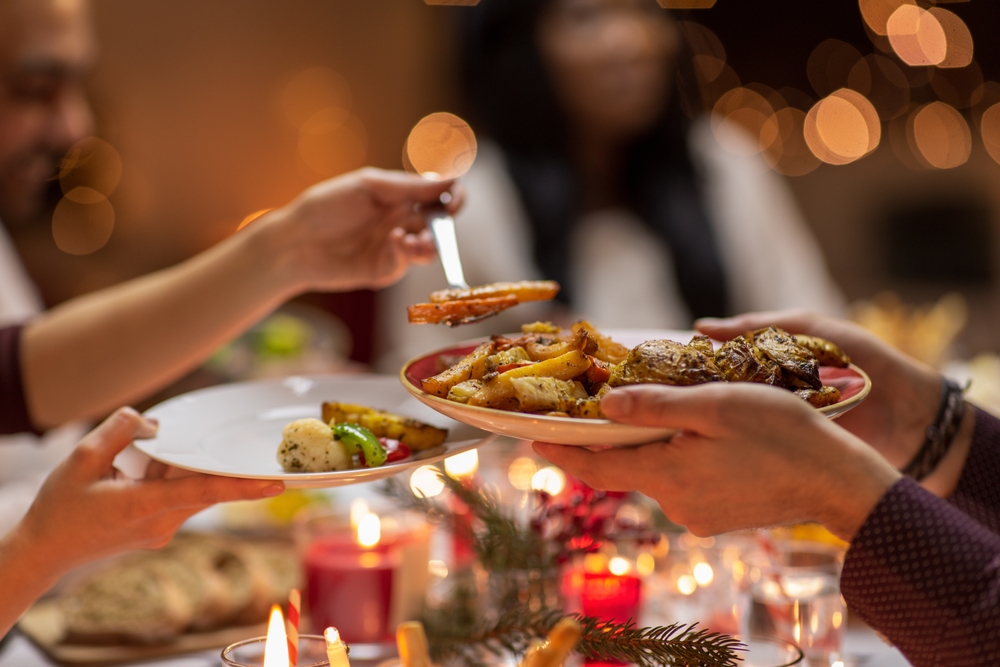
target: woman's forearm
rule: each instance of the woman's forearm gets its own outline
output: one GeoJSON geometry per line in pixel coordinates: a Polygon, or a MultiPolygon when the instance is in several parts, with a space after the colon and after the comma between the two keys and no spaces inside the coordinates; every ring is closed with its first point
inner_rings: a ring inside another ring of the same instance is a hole
{"type": "Polygon", "coordinates": [[[43,594],[56,583],[59,575],[46,569],[32,548],[30,540],[24,538],[17,527],[0,539],[0,591],[4,591],[0,598],[0,638],[7,634],[25,611],[43,594]]]}
{"type": "Polygon", "coordinates": [[[236,235],[205,252],[177,266],[73,300],[39,317],[25,328],[21,354],[25,389],[29,411],[35,426],[45,429],[79,418],[94,418],[138,399],[175,380],[207,359],[218,347],[244,331],[295,293],[293,261],[280,255],[284,252],[273,225],[262,224],[236,235]]]}

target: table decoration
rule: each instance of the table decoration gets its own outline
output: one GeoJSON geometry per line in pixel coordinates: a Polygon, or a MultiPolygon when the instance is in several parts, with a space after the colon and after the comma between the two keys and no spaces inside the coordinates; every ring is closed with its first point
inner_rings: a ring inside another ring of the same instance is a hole
{"type": "MultiPolygon", "coordinates": [[[[567,613],[560,594],[550,595],[542,585],[538,593],[510,588],[500,597],[478,590],[471,577],[459,577],[449,597],[423,615],[433,661],[438,664],[451,662],[469,667],[484,665],[484,656],[522,655],[538,640],[543,639],[563,618],[572,617],[581,625],[581,639],[576,651],[586,659],[634,664],[643,667],[670,665],[735,666],[741,644],[730,636],[698,628],[696,623],[639,628],[634,619],[608,620],[581,613],[567,613]]],[[[554,499],[538,491],[539,504],[530,522],[520,522],[488,488],[457,480],[439,471],[437,476],[454,498],[465,504],[474,520],[471,524],[459,518],[448,502],[417,495],[396,479],[385,482],[380,490],[405,508],[424,512],[429,519],[455,532],[463,532],[475,551],[477,568],[486,575],[515,582],[515,572],[554,573],[558,591],[560,566],[583,554],[598,552],[614,535],[629,536],[636,542],[643,533],[642,526],[621,520],[607,508],[614,505],[603,492],[573,488],[566,498],[554,499]]]]}
{"type": "Polygon", "coordinates": [[[287,636],[288,642],[290,663],[295,666],[298,661],[298,643],[301,603],[301,597],[299,589],[293,589],[289,592],[288,615],[288,623],[287,636]]]}
{"type": "Polygon", "coordinates": [[[336,514],[316,512],[307,513],[299,519],[295,532],[300,547],[305,573],[305,603],[313,630],[318,631],[330,626],[337,627],[344,641],[351,644],[367,644],[391,642],[395,626],[402,620],[417,616],[421,613],[427,585],[429,553],[429,529],[422,517],[381,517],[359,502],[350,518],[336,514]]]}
{"type": "Polygon", "coordinates": [[[332,627],[328,627],[324,632],[324,638],[326,642],[326,648],[328,660],[331,667],[350,667],[349,658],[348,659],[349,650],[347,646],[343,641],[338,630],[332,627]]]}
{"type": "Polygon", "coordinates": [[[326,640],[320,635],[303,635],[299,637],[298,660],[293,662],[290,657],[285,622],[280,606],[274,605],[271,611],[266,635],[237,642],[226,647],[221,653],[222,663],[228,667],[326,667],[330,665],[326,652],[326,640]]]}

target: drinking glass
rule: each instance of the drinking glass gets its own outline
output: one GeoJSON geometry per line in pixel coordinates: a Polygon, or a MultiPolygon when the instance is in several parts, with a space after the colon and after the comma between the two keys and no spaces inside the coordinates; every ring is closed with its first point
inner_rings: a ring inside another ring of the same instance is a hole
{"type": "MultiPolygon", "coordinates": [[[[222,651],[221,656],[224,665],[231,667],[262,667],[266,637],[258,637],[233,644],[222,651]]],[[[329,667],[326,649],[326,642],[324,637],[316,635],[299,635],[299,667],[329,667]]]]}
{"type": "Polygon", "coordinates": [[[798,646],[788,641],[769,637],[752,636],[739,639],[746,647],[746,652],[740,652],[741,667],[789,667],[802,664],[804,655],[798,646]]]}
{"type": "Polygon", "coordinates": [[[846,610],[839,588],[839,579],[842,562],[842,552],[823,545],[809,543],[794,542],[779,545],[773,561],[761,562],[750,570],[750,606],[748,624],[749,634],[772,637],[793,642],[801,648],[810,667],[830,667],[841,660],[842,635],[846,619],[846,610]]]}

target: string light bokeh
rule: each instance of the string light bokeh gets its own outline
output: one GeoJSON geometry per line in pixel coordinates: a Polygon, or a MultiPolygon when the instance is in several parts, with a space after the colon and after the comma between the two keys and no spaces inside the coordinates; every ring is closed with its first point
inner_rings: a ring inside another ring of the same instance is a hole
{"type": "MultiPolygon", "coordinates": [[[[785,89],[774,91],[762,84],[743,81],[729,63],[723,41],[708,27],[690,19],[681,22],[681,31],[688,44],[703,103],[712,111],[714,135],[723,148],[740,155],[760,153],[769,167],[790,177],[811,173],[821,163],[837,166],[855,162],[877,150],[885,133],[901,161],[912,169],[952,169],[967,163],[973,146],[972,126],[979,130],[979,138],[993,159],[1000,162],[995,110],[985,125],[978,120],[1000,102],[1000,85],[986,80],[974,56],[974,40],[968,25],[954,12],[934,5],[926,9],[912,0],[859,0],[860,14],[871,42],[871,53],[840,39],[827,38],[814,47],[804,67],[811,93],[785,89]],[[786,94],[796,98],[794,104],[785,99],[786,94]],[[987,92],[993,97],[984,106],[987,92]]],[[[679,4],[663,0],[660,5],[676,9],[679,4]]]]}

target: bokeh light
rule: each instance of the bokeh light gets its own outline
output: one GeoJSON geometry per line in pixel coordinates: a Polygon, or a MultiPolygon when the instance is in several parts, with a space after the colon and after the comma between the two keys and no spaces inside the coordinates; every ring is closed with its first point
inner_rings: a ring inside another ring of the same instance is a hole
{"type": "Polygon", "coordinates": [[[890,59],[877,54],[870,54],[856,63],[848,77],[848,87],[864,95],[876,110],[881,120],[888,121],[905,113],[909,106],[911,97],[909,83],[902,69],[890,59]]]}
{"type": "Polygon", "coordinates": [[[365,164],[367,152],[367,134],[364,126],[357,118],[349,114],[339,124],[333,114],[317,118],[320,112],[305,123],[299,135],[298,152],[300,163],[309,172],[302,175],[307,179],[311,177],[328,178],[359,168],[365,164]]]}
{"type": "Polygon", "coordinates": [[[984,113],[991,107],[996,104],[1000,103],[1000,83],[993,81],[986,81],[975,93],[975,102],[971,111],[971,117],[977,128],[981,130],[981,120],[984,113]]]}
{"type": "Polygon", "coordinates": [[[473,449],[447,458],[444,462],[445,471],[450,477],[458,479],[473,476],[478,471],[479,465],[479,458],[477,450],[473,449]]]}
{"type": "Polygon", "coordinates": [[[566,483],[566,478],[564,473],[559,469],[552,466],[548,466],[539,470],[533,475],[531,483],[531,489],[538,491],[543,491],[552,496],[557,496],[564,490],[566,483]]]}
{"type": "Polygon", "coordinates": [[[85,255],[96,251],[105,246],[112,234],[115,222],[115,212],[113,206],[103,194],[91,188],[77,187],[70,191],[56,206],[52,219],[52,234],[57,247],[64,252],[74,255],[85,255]]]}
{"type": "Polygon", "coordinates": [[[725,150],[738,155],[753,155],[765,150],[774,142],[778,135],[776,124],[769,122],[775,110],[763,95],[749,87],[740,87],[725,93],[712,108],[712,128],[717,141],[725,150]]]}
{"type": "Polygon", "coordinates": [[[938,7],[932,7],[928,11],[938,22],[945,36],[946,48],[946,56],[936,65],[941,68],[964,68],[972,62],[974,53],[973,39],[968,27],[962,19],[948,10],[938,7]]]}
{"type": "Polygon", "coordinates": [[[778,137],[764,153],[765,160],[777,172],[787,176],[802,176],[811,172],[820,166],[821,162],[812,152],[805,140],[804,131],[806,112],[794,107],[787,107],[777,111],[769,122],[775,125],[778,137]]]}
{"type": "Polygon", "coordinates": [[[422,118],[411,131],[406,142],[406,152],[410,162],[417,172],[424,175],[434,175],[443,179],[456,178],[465,174],[474,162],[478,149],[475,135],[468,123],[453,114],[440,112],[422,118]]]}
{"type": "Polygon", "coordinates": [[[809,80],[815,91],[821,97],[829,96],[834,91],[848,86],[850,74],[855,65],[862,59],[862,54],[852,45],[837,39],[827,39],[819,44],[812,52],[807,62],[807,73],[809,80]]]}
{"type": "Polygon", "coordinates": [[[825,162],[836,165],[847,164],[861,158],[878,147],[881,137],[881,128],[876,110],[859,92],[848,89],[840,89],[817,103],[807,114],[804,124],[804,134],[806,142],[816,157],[825,162]]]}
{"type": "Polygon", "coordinates": [[[107,142],[92,136],[79,141],[68,151],[60,163],[59,179],[62,192],[67,195],[80,188],[93,190],[108,198],[116,189],[121,179],[123,168],[122,160],[116,149],[107,142]]]}
{"type": "Polygon", "coordinates": [[[981,99],[984,91],[983,86],[984,82],[981,69],[978,63],[972,61],[968,66],[956,69],[940,69],[934,68],[929,71],[930,85],[938,99],[958,109],[965,109],[976,105],[981,99]]]}
{"type": "Polygon", "coordinates": [[[980,130],[983,142],[989,154],[996,162],[1000,163],[1000,102],[988,108],[982,115],[980,121],[980,130]]]}
{"type": "Polygon", "coordinates": [[[944,29],[934,14],[914,5],[902,5],[892,14],[887,23],[888,36],[893,49],[899,58],[908,65],[915,66],[936,65],[943,62],[947,56],[948,44],[944,29]]]}
{"type": "Polygon", "coordinates": [[[889,19],[898,8],[904,5],[916,5],[916,0],[859,0],[860,9],[865,22],[868,28],[877,35],[884,36],[888,35],[887,24],[889,19]]]}
{"type": "Polygon", "coordinates": [[[943,102],[933,102],[919,108],[912,113],[908,125],[908,137],[912,138],[912,145],[915,155],[931,167],[939,169],[947,169],[960,166],[968,160],[972,148],[971,132],[960,112],[943,102]]]}
{"type": "MultiPolygon", "coordinates": [[[[711,108],[723,94],[741,85],[738,75],[727,63],[727,54],[721,41],[715,33],[701,24],[691,21],[680,21],[678,25],[685,40],[692,54],[692,64],[704,108],[711,108]]],[[[697,108],[685,108],[688,115],[694,117],[701,114],[701,110],[697,108]]]]}
{"type": "Polygon", "coordinates": [[[352,106],[352,94],[347,81],[339,74],[327,67],[313,67],[304,70],[295,75],[285,87],[282,97],[282,106],[286,117],[293,127],[300,129],[320,112],[332,110],[345,114],[342,123],[352,106]]]}
{"type": "Polygon", "coordinates": [[[438,469],[434,466],[426,465],[416,469],[411,476],[410,481],[410,488],[414,495],[418,497],[432,498],[441,494],[444,489],[444,483],[440,477],[438,469]]]}
{"type": "Polygon", "coordinates": [[[508,471],[508,478],[512,486],[519,491],[527,491],[531,489],[531,481],[533,476],[537,470],[537,465],[533,459],[526,457],[519,457],[510,464],[508,471]]]}

